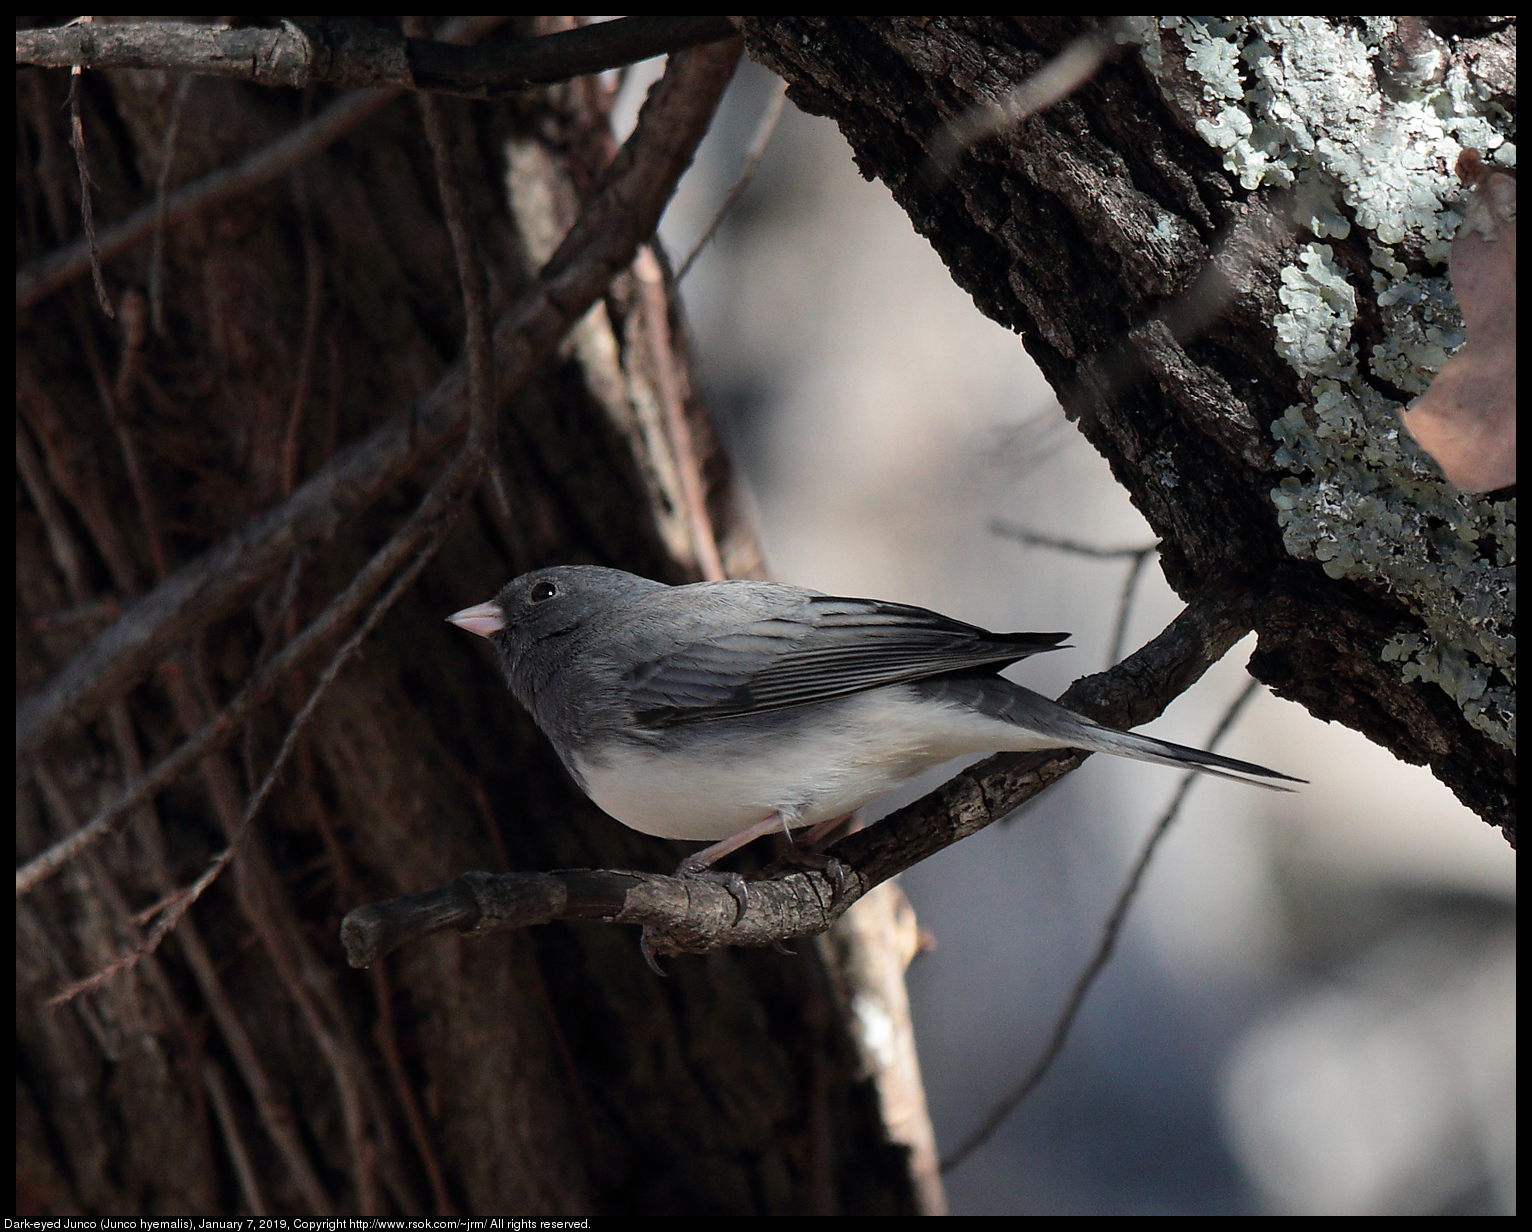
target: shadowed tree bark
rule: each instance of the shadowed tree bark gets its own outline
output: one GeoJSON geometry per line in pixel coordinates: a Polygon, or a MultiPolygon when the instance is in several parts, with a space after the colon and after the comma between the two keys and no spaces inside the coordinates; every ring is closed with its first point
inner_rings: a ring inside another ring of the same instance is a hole
{"type": "MultiPolygon", "coordinates": [[[[607,820],[578,792],[508,693],[484,646],[441,622],[523,570],[550,563],[595,561],[679,583],[709,570],[758,575],[762,565],[691,373],[684,324],[662,254],[632,245],[550,359],[500,400],[487,474],[433,560],[334,681],[234,862],[151,956],[55,1009],[45,999],[141,945],[161,898],[192,882],[229,838],[331,651],[357,621],[343,622],[226,741],[132,814],[126,830],[40,874],[18,903],[18,1210],[30,1214],[394,1213],[912,1213],[941,1203],[929,1143],[923,1179],[912,1166],[907,1128],[891,1141],[876,1081],[847,1016],[864,943],[850,935],[791,957],[741,948],[676,962],[667,981],[645,968],[633,929],[570,923],[484,940],[440,937],[360,973],[347,968],[337,940],[341,915],[361,902],[436,886],[467,869],[673,868],[679,851],[607,820]]],[[[401,525],[456,449],[463,429],[463,299],[416,98],[401,93],[329,147],[167,227],[160,270],[150,236],[108,257],[103,284],[116,318],[101,314],[87,273],[49,294],[19,275],[18,372],[18,650],[19,740],[18,857],[23,863],[66,836],[208,721],[330,602],[401,525]]],[[[442,99],[492,302],[501,375],[527,345],[553,347],[563,268],[614,241],[632,201],[554,252],[622,163],[608,129],[611,86],[586,77],[487,103],[442,99]]],[[[169,192],[263,150],[348,98],[321,84],[301,93],[213,77],[113,68],[75,82],[98,228],[152,207],[172,140],[169,192]]],[[[19,71],[18,264],[26,275],[80,237],[80,184],[71,149],[68,69],[19,71]]],[[[674,126],[627,175],[642,181],[668,140],[685,167],[738,54],[737,43],[716,43],[672,56],[674,126]]],[[[528,19],[477,34],[506,40],[554,31],[569,19],[528,19]]]]}

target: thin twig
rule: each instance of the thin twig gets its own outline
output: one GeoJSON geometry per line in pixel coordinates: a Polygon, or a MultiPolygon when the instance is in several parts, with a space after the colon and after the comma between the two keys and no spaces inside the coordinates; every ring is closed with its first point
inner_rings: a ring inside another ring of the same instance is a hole
{"type": "Polygon", "coordinates": [[[928,185],[938,186],[949,176],[963,151],[1069,96],[1092,77],[1099,67],[1118,50],[1117,35],[1127,29],[1127,18],[1113,18],[1077,37],[1037,72],[1018,85],[999,100],[979,103],[939,129],[930,140],[930,157],[922,171],[928,185]]]}
{"type": "Polygon", "coordinates": [[[1109,559],[1136,557],[1156,551],[1157,545],[1115,548],[1105,548],[1041,534],[997,519],[989,523],[991,532],[1001,537],[1012,538],[1032,546],[1039,546],[1096,558],[1109,559]]]}
{"type": "Polygon", "coordinates": [[[1105,667],[1113,666],[1120,660],[1125,642],[1129,617],[1137,586],[1145,566],[1150,557],[1158,551],[1157,546],[1150,546],[1135,554],[1123,587],[1118,609],[1118,616],[1105,667]]]}
{"type": "Polygon", "coordinates": [[[68,104],[70,110],[71,142],[75,156],[80,182],[83,238],[99,304],[108,318],[115,317],[115,312],[107,294],[101,271],[101,255],[93,220],[92,191],[94,184],[87,160],[79,102],[79,88],[81,80],[81,69],[77,64],[71,70],[68,104]]]}
{"type": "Polygon", "coordinates": [[[438,1152],[432,1142],[429,1129],[402,1058],[395,1026],[391,992],[385,966],[378,963],[370,971],[377,1016],[372,1033],[374,1041],[380,1052],[405,1118],[406,1126],[426,1174],[432,1194],[432,1213],[438,1217],[448,1217],[457,1214],[446,1184],[438,1152]]]}
{"type": "Polygon", "coordinates": [[[222,1073],[210,1059],[203,1062],[203,1076],[205,1085],[225,1142],[240,1190],[251,1215],[264,1216],[268,1212],[260,1187],[257,1171],[245,1146],[222,1073]]]}
{"type": "Polygon", "coordinates": [[[16,421],[16,463],[23,484],[43,524],[51,553],[64,578],[73,607],[66,613],[55,614],[51,619],[52,627],[57,628],[76,621],[93,617],[101,605],[88,601],[89,588],[81,554],[68,530],[67,520],[52,487],[47,480],[42,463],[19,416],[16,421]]]}
{"type": "Polygon", "coordinates": [[[1132,558],[1132,564],[1125,581],[1106,667],[1110,668],[1120,660],[1126,637],[1128,620],[1137,585],[1146,561],[1159,550],[1157,544],[1128,548],[1104,548],[1044,535],[995,519],[990,525],[991,532],[1002,537],[1012,538],[1024,543],[1099,559],[1132,558]]]}
{"type": "Polygon", "coordinates": [[[712,239],[728,214],[755,176],[784,108],[787,85],[785,79],[778,78],[746,152],[742,170],[707,227],[696,241],[675,275],[675,283],[682,282],[701,252],[712,239]]]}
{"type": "Polygon", "coordinates": [[[686,514],[695,563],[704,580],[715,581],[726,577],[707,506],[703,480],[686,414],[683,374],[679,371],[669,323],[670,297],[662,268],[650,244],[640,250],[632,268],[642,296],[641,314],[654,369],[667,440],[681,490],[679,495],[686,514]]]}
{"type": "Polygon", "coordinates": [[[119,599],[112,595],[103,595],[100,599],[92,600],[61,610],[37,616],[31,620],[31,627],[35,632],[42,633],[65,629],[77,624],[104,625],[121,616],[122,605],[119,599]]]}
{"type": "MultiPolygon", "coordinates": [[[[465,309],[466,325],[465,347],[469,369],[469,433],[461,455],[468,462],[462,483],[465,488],[476,484],[486,460],[493,430],[495,373],[489,321],[487,277],[468,223],[468,210],[459,172],[453,161],[451,140],[443,113],[443,101],[433,95],[421,93],[419,101],[432,151],[443,209],[452,245],[465,309]]],[[[411,18],[410,22],[424,29],[424,20],[411,18]]]]}
{"type": "Polygon", "coordinates": [[[324,266],[323,253],[316,237],[305,169],[299,168],[294,171],[294,194],[299,212],[305,262],[305,315],[292,403],[284,436],[281,461],[282,495],[290,496],[296,484],[299,458],[300,431],[310,386],[324,287],[324,266]]]}
{"type": "MultiPolygon", "coordinates": [[[[130,421],[132,400],[142,362],[142,353],[147,331],[147,306],[143,293],[131,286],[123,295],[120,306],[123,331],[122,351],[117,379],[110,390],[102,388],[102,399],[106,415],[114,430],[155,571],[156,583],[163,581],[169,572],[169,559],[164,546],[159,515],[137,442],[130,421]]],[[[88,355],[94,353],[94,339],[85,342],[88,355]]]]}
{"type": "Polygon", "coordinates": [[[178,141],[180,123],[193,78],[193,74],[185,73],[179,78],[173,96],[167,128],[161,170],[157,181],[155,203],[156,209],[148,284],[152,327],[157,336],[165,337],[167,333],[163,314],[162,291],[168,184],[178,141]]]}
{"type": "MultiPolygon", "coordinates": [[[[275,609],[266,623],[253,665],[254,671],[263,667],[282,644],[284,637],[290,641],[297,633],[297,594],[308,552],[301,547],[293,553],[275,609]]],[[[256,728],[252,715],[244,725],[241,753],[245,775],[244,786],[247,794],[255,790],[257,779],[254,767],[256,728]]],[[[301,690],[301,682],[296,670],[291,678],[294,686],[301,690]]],[[[295,691],[293,704],[295,709],[300,693],[295,691]]]]}
{"type": "MultiPolygon", "coordinates": [[[[1177,816],[1191,785],[1202,776],[1188,772],[1182,779],[1169,807],[1149,834],[1103,928],[1095,953],[1077,979],[1049,1038],[1033,1066],[1013,1090],[998,1102],[977,1128],[940,1164],[943,1174],[960,1165],[975,1150],[984,1144],[1023,1100],[1036,1088],[1061,1052],[1091,986],[1112,955],[1127,914],[1156,849],[1177,816]]],[[[1261,685],[1252,678],[1226,711],[1208,743],[1208,749],[1215,748],[1261,685]]]]}

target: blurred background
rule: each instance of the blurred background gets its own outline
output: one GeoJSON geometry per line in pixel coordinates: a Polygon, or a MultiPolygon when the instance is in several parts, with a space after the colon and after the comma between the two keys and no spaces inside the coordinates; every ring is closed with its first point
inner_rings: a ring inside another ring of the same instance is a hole
{"type": "MultiPolygon", "coordinates": [[[[944,1177],[954,1214],[1508,1214],[1514,1212],[1514,853],[1425,770],[1260,691],[1219,749],[1312,781],[1289,797],[1206,778],[1196,784],[1151,866],[1120,941],[1051,1073],[990,1141],[944,1177]]],[[[836,126],[787,105],[756,176],[682,285],[711,408],[752,492],[772,576],[829,592],[913,602],[993,629],[1070,630],[1074,649],[1026,661],[1011,674],[1051,696],[1106,663],[1130,560],[1093,558],[1025,545],[991,530],[994,520],[1105,548],[1147,547],[1154,537],[1098,456],[1068,423],[1016,337],[979,314],[880,183],[863,181],[836,126]]],[[[1043,1045],[1143,842],[1177,790],[1177,771],[1097,756],[1029,808],[905,874],[901,883],[935,944],[907,974],[925,1083],[940,1150],[950,1153],[1029,1068],[1043,1045]]],[[[776,78],[746,62],[660,230],[673,264],[679,267],[735,182],[776,78]]],[[[1147,730],[1202,747],[1244,685],[1248,638],[1147,730]]],[[[1126,653],[1153,637],[1182,607],[1152,562],[1144,571],[1128,622],[1126,653]]],[[[613,122],[624,137],[660,61],[629,69],[613,122]]],[[[955,764],[877,811],[913,798],[956,769],[955,764]]]]}

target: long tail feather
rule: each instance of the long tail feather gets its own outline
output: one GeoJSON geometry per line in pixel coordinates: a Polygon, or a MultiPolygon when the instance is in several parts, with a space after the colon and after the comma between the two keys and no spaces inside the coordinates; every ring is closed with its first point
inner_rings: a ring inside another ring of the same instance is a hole
{"type": "Polygon", "coordinates": [[[912,685],[928,698],[970,709],[1019,729],[1017,741],[1010,748],[1073,747],[1201,772],[1278,791],[1295,790],[1284,784],[1301,784],[1307,781],[1254,764],[1099,724],[1047,698],[999,676],[949,676],[912,685]]]}
{"type": "Polygon", "coordinates": [[[1251,763],[1138,734],[1105,727],[1081,718],[1080,741],[1076,746],[1145,761],[1199,771],[1204,773],[1277,791],[1291,792],[1295,789],[1284,784],[1301,784],[1307,781],[1251,763]]]}

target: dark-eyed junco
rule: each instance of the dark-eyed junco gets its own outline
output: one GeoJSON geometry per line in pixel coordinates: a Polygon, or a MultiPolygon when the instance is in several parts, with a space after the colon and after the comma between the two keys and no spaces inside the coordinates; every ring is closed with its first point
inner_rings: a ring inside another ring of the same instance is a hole
{"type": "Polygon", "coordinates": [[[1248,763],[1103,726],[996,674],[1002,666],[1057,646],[1068,634],[993,633],[921,608],[883,601],[835,597],[793,586],[744,580],[670,586],[596,566],[562,566],[530,571],[507,584],[493,600],[450,615],[450,621],[493,642],[508,683],[586,794],[612,817],[645,834],[713,844],[683,861],[682,871],[694,872],[772,830],[833,825],[889,788],[942,762],[967,754],[1072,747],[1191,769],[1279,790],[1297,779],[1248,763]]]}

